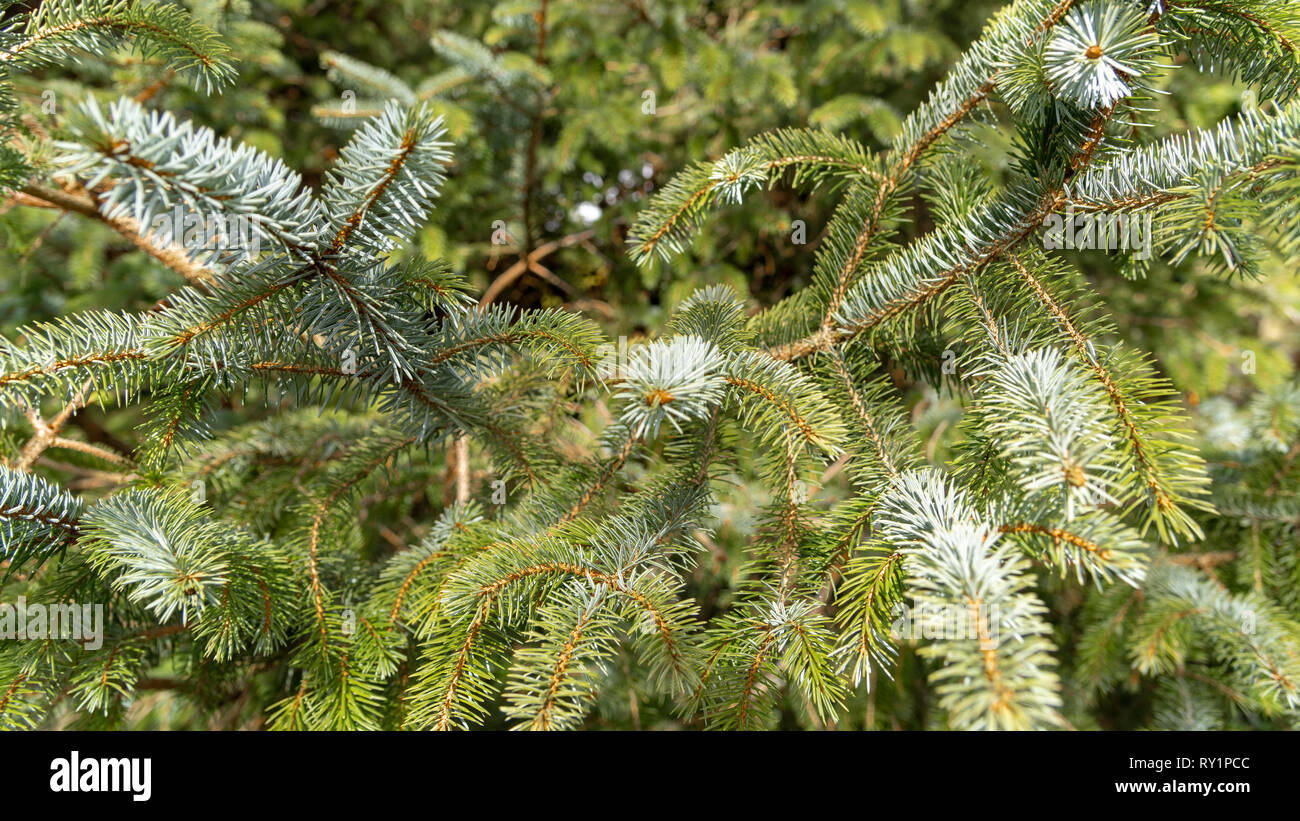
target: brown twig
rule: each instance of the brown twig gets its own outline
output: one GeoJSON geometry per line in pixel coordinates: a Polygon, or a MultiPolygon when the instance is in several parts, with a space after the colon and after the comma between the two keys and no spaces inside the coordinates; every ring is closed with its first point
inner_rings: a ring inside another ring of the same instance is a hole
{"type": "Polygon", "coordinates": [[[77,185],[68,190],[52,188],[35,183],[29,183],[13,195],[17,203],[34,207],[54,208],[77,213],[94,219],[112,228],[139,248],[181,275],[194,285],[208,285],[216,279],[210,270],[194,261],[183,248],[170,244],[164,245],[153,239],[134,218],[127,216],[109,216],[100,211],[96,201],[89,192],[77,185]]]}
{"type": "Polygon", "coordinates": [[[583,242],[594,235],[594,231],[587,230],[546,243],[527,253],[494,280],[490,285],[480,300],[480,307],[484,307],[495,300],[523,274],[534,268],[540,260],[560,249],[583,242]]]}
{"type": "Polygon", "coordinates": [[[91,381],[87,380],[80,389],[58,413],[47,422],[42,419],[37,409],[29,407],[27,415],[35,430],[34,435],[26,444],[12,467],[15,471],[28,472],[46,449],[52,446],[59,438],[58,434],[71,416],[85,404],[87,393],[92,385],[91,381]]]}

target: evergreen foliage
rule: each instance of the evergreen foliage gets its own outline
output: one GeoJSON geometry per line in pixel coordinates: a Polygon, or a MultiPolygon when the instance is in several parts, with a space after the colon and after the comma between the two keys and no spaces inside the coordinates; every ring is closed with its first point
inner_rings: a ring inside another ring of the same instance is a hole
{"type": "MultiPolygon", "coordinates": [[[[521,307],[478,294],[461,266],[411,251],[460,172],[456,137],[490,116],[512,195],[523,270],[548,273],[534,257],[548,228],[546,176],[570,175],[594,126],[570,120],[541,154],[552,105],[577,108],[579,88],[555,75],[595,55],[546,57],[546,25],[579,27],[580,4],[506,4],[494,13],[501,28],[540,33],[535,56],[510,53],[451,30],[430,35],[447,69],[418,84],[340,52],[325,55],[331,76],[366,96],[317,113],[350,134],[317,188],[273,154],[128,96],[103,105],[90,96],[49,141],[12,91],[21,76],[75,58],[108,59],[128,48],[214,92],[234,77],[218,32],[170,3],[108,1],[10,13],[2,37],[7,141],[0,177],[16,206],[54,208],[115,232],[184,280],[141,311],[90,306],[19,327],[0,344],[0,555],[6,564],[5,601],[104,604],[102,642],[55,636],[0,642],[0,727],[249,724],[284,729],[941,727],[1010,730],[1111,726],[1121,701],[1139,703],[1136,727],[1292,727],[1300,710],[1299,387],[1283,381],[1234,404],[1230,396],[1200,400],[1194,416],[1155,352],[1138,345],[1089,273],[1105,235],[1063,249],[1052,245],[1081,218],[1149,219],[1152,257],[1126,246],[1123,272],[1138,284],[1172,267],[1209,282],[1243,288],[1300,251],[1296,182],[1300,158],[1300,13],[1286,1],[1017,0],[999,11],[920,104],[904,115],[879,97],[835,97],[800,126],[751,135],[714,159],[697,159],[636,207],[624,248],[633,264],[687,281],[720,213],[790,187],[827,214],[802,288],[758,306],[724,283],[697,289],[631,351],[573,306],[521,307]],[[1211,128],[1160,134],[1159,97],[1184,72],[1217,72],[1251,88],[1261,102],[1211,128]],[[124,449],[75,437],[64,426],[87,406],[133,410],[124,449]],[[140,706],[154,690],[169,692],[179,716],[140,706]],[[736,497],[746,497],[744,539],[734,539],[736,497]]],[[[904,3],[853,12],[858,36],[875,50],[945,54],[944,43],[902,23],[904,3]]],[[[757,52],[741,75],[777,97],[799,96],[778,58],[757,52]]],[[[668,3],[658,26],[690,47],[686,13],[668,3]]],[[[608,154],[632,138],[611,128],[608,154]]],[[[483,223],[505,207],[484,198],[483,223]]]]}

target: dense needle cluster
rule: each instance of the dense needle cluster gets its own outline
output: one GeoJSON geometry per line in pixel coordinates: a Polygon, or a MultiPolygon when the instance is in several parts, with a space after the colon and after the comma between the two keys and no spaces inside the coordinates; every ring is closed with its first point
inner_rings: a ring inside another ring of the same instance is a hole
{"type": "MultiPolygon", "coordinates": [[[[932,701],[924,726],[1007,729],[1091,726],[1098,701],[1146,687],[1154,726],[1289,726],[1300,710],[1300,563],[1297,559],[1300,390],[1259,392],[1245,408],[1207,403],[1199,431],[1149,355],[1122,341],[1083,273],[1040,239],[1053,214],[1149,216],[1156,257],[1208,260],[1207,276],[1252,276],[1266,253],[1300,251],[1299,11],[1287,1],[1017,0],[998,14],[881,153],[822,129],[781,129],[680,171],[641,211],[626,244],[640,266],[671,266],[708,237],[710,213],[782,184],[838,202],[820,237],[811,284],[758,311],[724,286],[701,287],[626,358],[596,322],[573,311],[482,305],[452,266],[399,255],[434,208],[456,149],[421,92],[334,54],[337,70],[366,74],[389,99],[367,110],[317,193],[279,159],[126,97],[104,109],[91,101],[41,162],[9,146],[0,155],[0,179],[14,194],[109,224],[189,282],[147,312],[82,311],[27,327],[0,345],[0,414],[24,437],[0,468],[0,555],[7,563],[6,601],[105,603],[103,646],[67,638],[0,642],[0,727],[40,727],[74,710],[84,722],[120,725],[143,690],[164,679],[202,716],[238,695],[275,728],[411,728],[640,726],[641,714],[718,730],[863,724],[863,706],[909,715],[908,699],[932,701]],[[69,414],[88,403],[141,408],[135,452],[90,454],[116,463],[122,481],[96,494],[60,486],[35,468],[69,414]],[[1147,104],[1171,71],[1227,71],[1269,101],[1207,131],[1143,140],[1147,104]],[[452,473],[448,455],[466,437],[486,493],[436,506],[412,543],[376,545],[364,519],[413,513],[452,473]],[[934,460],[899,389],[908,384],[949,391],[961,404],[949,460],[934,460]],[[166,217],[178,213],[249,218],[257,253],[224,254],[191,242],[166,217]],[[741,557],[718,555],[721,499],[738,490],[760,501],[762,514],[741,557]],[[1011,170],[997,176],[970,158],[993,127],[1010,136],[1011,170]],[[1066,589],[1083,604],[1076,624],[1064,628],[1044,593],[1066,589]],[[935,225],[907,243],[899,230],[923,201],[935,225]],[[844,494],[818,496],[832,468],[845,471],[844,494]],[[922,683],[924,694],[891,689],[893,677],[922,683]]],[[[103,0],[14,15],[0,37],[6,79],[78,53],[132,47],[213,91],[232,79],[219,39],[169,4],[103,0]]],[[[447,33],[441,48],[503,87],[538,79],[447,33]]],[[[15,103],[6,107],[6,133],[25,134],[15,103]]]]}

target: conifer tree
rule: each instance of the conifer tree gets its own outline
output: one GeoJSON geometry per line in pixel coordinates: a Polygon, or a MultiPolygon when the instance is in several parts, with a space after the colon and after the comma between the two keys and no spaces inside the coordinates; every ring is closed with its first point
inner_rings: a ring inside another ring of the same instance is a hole
{"type": "MultiPolygon", "coordinates": [[[[417,239],[422,247],[470,270],[485,268],[491,275],[479,300],[512,299],[519,304],[568,305],[609,321],[641,307],[638,302],[679,302],[699,279],[682,276],[667,266],[634,268],[626,257],[624,236],[649,191],[699,153],[715,154],[763,129],[809,123],[828,129],[858,128],[869,146],[887,146],[913,93],[898,89],[927,82],[933,69],[957,51],[948,30],[983,4],[885,2],[868,6],[836,2],[754,3],[728,11],[693,2],[608,4],[594,11],[588,2],[549,0],[545,3],[457,9],[434,17],[425,52],[376,64],[338,48],[319,55],[338,96],[312,106],[320,123],[345,131],[381,110],[388,100],[425,103],[443,117],[457,146],[453,174],[458,181],[417,239]]],[[[748,278],[735,268],[752,260],[755,269],[799,255],[758,212],[737,234],[747,253],[703,259],[709,277],[758,294],[773,286],[771,273],[748,278]]],[[[789,216],[807,222],[820,218],[821,203],[810,198],[789,216]]]]}
{"type": "MultiPolygon", "coordinates": [[[[370,77],[384,101],[357,124],[318,191],[278,158],[145,101],[85,102],[50,141],[8,94],[0,178],[15,206],[53,208],[111,228],[187,283],[145,311],[80,310],[26,326],[0,344],[0,408],[6,427],[0,494],[4,599],[49,607],[103,604],[103,635],[0,641],[0,726],[261,726],[284,729],[686,727],[741,729],[899,726],[1007,729],[1107,726],[1115,698],[1141,701],[1140,727],[1291,727],[1300,706],[1297,545],[1300,393],[1291,383],[1191,415],[1152,353],[1126,340],[1073,250],[1122,251],[1123,273],[1140,283],[1159,264],[1240,283],[1300,249],[1295,183],[1300,162],[1300,13],[1287,1],[1018,0],[1001,9],[881,150],[824,128],[780,128],[685,168],[640,209],[626,241],[636,265],[674,267],[709,239],[713,213],[781,185],[833,202],[806,286],[756,311],[725,285],[698,288],[645,343],[626,350],[581,312],[483,301],[456,267],[403,252],[437,205],[457,149],[438,114],[400,81],[336,56],[336,69],[370,77]],[[1148,137],[1156,98],[1174,75],[1224,71],[1263,101],[1211,129],[1148,137]],[[67,421],[88,405],[134,409],[122,450],[71,436],[67,421]],[[737,494],[759,508],[742,545],[722,538],[737,494]],[[915,392],[942,398],[952,413],[936,424],[915,392]],[[165,710],[141,708],[152,692],[174,693],[165,710]],[[463,487],[483,490],[442,500],[451,473],[463,487]],[[978,160],[993,149],[1006,155],[993,169],[978,160]]],[[[234,75],[218,35],[171,4],[105,0],[13,13],[0,36],[5,91],[22,75],[75,55],[132,52],[163,61],[202,92],[218,92],[234,75]]],[[[519,68],[453,37],[454,50],[488,79],[519,68]]]]}

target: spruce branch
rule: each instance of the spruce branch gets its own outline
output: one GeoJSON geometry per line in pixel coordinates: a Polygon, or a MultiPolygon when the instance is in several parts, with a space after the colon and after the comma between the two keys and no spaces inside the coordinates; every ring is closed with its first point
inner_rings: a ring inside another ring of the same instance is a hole
{"type": "Polygon", "coordinates": [[[215,33],[177,6],[162,2],[122,0],[53,0],[42,4],[30,14],[15,16],[0,32],[0,61],[31,69],[63,61],[71,50],[102,54],[129,44],[145,59],[156,58],[191,76],[196,87],[211,93],[233,80],[234,71],[228,59],[229,50],[215,33]]]}
{"type": "Polygon", "coordinates": [[[103,213],[93,198],[84,191],[67,192],[33,183],[29,183],[14,195],[18,203],[46,208],[59,208],[66,212],[78,213],[100,221],[112,228],[139,248],[179,274],[192,284],[203,285],[212,281],[214,275],[207,268],[197,263],[180,247],[164,242],[148,233],[138,221],[126,216],[108,216],[103,213]]]}

